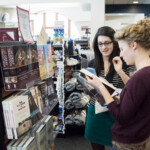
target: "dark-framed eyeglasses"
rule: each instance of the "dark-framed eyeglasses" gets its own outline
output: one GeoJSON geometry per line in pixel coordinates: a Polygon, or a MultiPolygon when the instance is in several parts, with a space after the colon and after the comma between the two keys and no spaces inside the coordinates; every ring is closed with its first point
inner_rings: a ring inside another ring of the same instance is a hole
{"type": "Polygon", "coordinates": [[[105,46],[111,46],[109,45],[113,42],[111,41],[107,41],[103,43],[98,43],[98,46],[101,47],[104,45],[105,46]]]}

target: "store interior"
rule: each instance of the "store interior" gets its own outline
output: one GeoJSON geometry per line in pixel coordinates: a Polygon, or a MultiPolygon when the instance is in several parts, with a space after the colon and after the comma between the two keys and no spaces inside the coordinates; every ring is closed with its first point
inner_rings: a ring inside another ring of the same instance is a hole
{"type": "MultiPolygon", "coordinates": [[[[53,139],[48,149],[50,150],[92,150],[90,143],[84,137],[85,119],[82,124],[76,122],[72,124],[67,123],[67,117],[69,117],[71,110],[64,106],[69,97],[72,93],[66,87],[66,85],[73,75],[73,72],[77,71],[83,67],[83,60],[80,58],[86,58],[86,62],[94,58],[92,44],[94,36],[98,28],[104,26],[110,26],[116,31],[130,24],[133,24],[140,20],[150,16],[150,0],[137,0],[135,3],[134,0],[58,0],[14,0],[16,1],[8,0],[0,2],[0,30],[6,28],[19,28],[18,21],[17,7],[27,10],[29,14],[29,26],[34,43],[40,51],[45,45],[52,51],[54,56],[51,54],[46,53],[50,58],[53,65],[52,71],[45,70],[44,75],[41,73],[42,67],[40,69],[40,84],[39,80],[33,83],[31,80],[26,85],[26,90],[28,90],[34,86],[38,87],[41,92],[41,96],[43,93],[42,89],[46,81],[46,84],[53,87],[57,95],[51,95],[53,98],[49,100],[49,102],[53,99],[57,99],[49,109],[49,114],[46,115],[54,116],[53,121],[54,123],[52,128],[56,131],[53,134],[53,139]],[[42,44],[41,34],[45,34],[46,40],[42,44]]],[[[6,135],[6,127],[3,115],[4,109],[0,108],[1,120],[0,128],[3,132],[0,136],[0,150],[6,150],[7,144],[13,140],[6,135]]],[[[1,68],[1,85],[0,89],[1,101],[1,108],[2,102],[17,92],[25,91],[22,87],[17,90],[12,89],[12,90],[7,89],[3,79],[4,75],[3,68],[1,68]]],[[[20,31],[18,31],[18,42],[23,41],[22,35],[20,31]]],[[[84,107],[80,108],[79,107],[80,113],[87,110],[88,103],[84,107]]],[[[79,90],[81,95],[83,91],[76,88],[75,86],[75,92],[79,90]]],[[[5,42],[0,41],[0,49],[5,42]]],[[[44,67],[46,67],[50,70],[50,67],[46,63],[44,67]]],[[[111,148],[106,146],[105,150],[109,150],[111,148]]],[[[2,67],[2,57],[0,62],[2,67]]],[[[29,47],[33,46],[30,42],[29,47]]],[[[29,43],[26,41],[25,45],[29,43]]],[[[73,113],[79,114],[74,111],[73,113]]],[[[48,150],[46,149],[40,149],[43,150],[48,150]]]]}

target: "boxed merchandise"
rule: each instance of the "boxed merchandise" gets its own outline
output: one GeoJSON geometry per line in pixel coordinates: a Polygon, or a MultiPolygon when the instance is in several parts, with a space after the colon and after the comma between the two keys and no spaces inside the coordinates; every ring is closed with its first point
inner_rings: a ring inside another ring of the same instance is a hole
{"type": "Polygon", "coordinates": [[[18,41],[19,39],[18,32],[18,28],[0,28],[0,42],[9,41],[18,41]]]}

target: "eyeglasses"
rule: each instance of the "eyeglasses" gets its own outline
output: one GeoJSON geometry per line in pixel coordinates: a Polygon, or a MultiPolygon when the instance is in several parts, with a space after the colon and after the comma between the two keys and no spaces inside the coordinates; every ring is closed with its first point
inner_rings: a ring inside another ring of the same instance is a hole
{"type": "Polygon", "coordinates": [[[112,42],[113,41],[107,42],[109,41],[102,43],[98,43],[98,46],[101,47],[104,45],[105,46],[109,46],[112,42]]]}

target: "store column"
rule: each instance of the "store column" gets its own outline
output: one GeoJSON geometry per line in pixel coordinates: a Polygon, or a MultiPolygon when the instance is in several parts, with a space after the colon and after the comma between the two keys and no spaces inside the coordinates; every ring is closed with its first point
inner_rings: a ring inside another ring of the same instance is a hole
{"type": "Polygon", "coordinates": [[[92,44],[94,36],[98,28],[104,26],[105,20],[105,0],[92,0],[91,3],[91,33],[90,44],[92,49],[92,44]]]}

